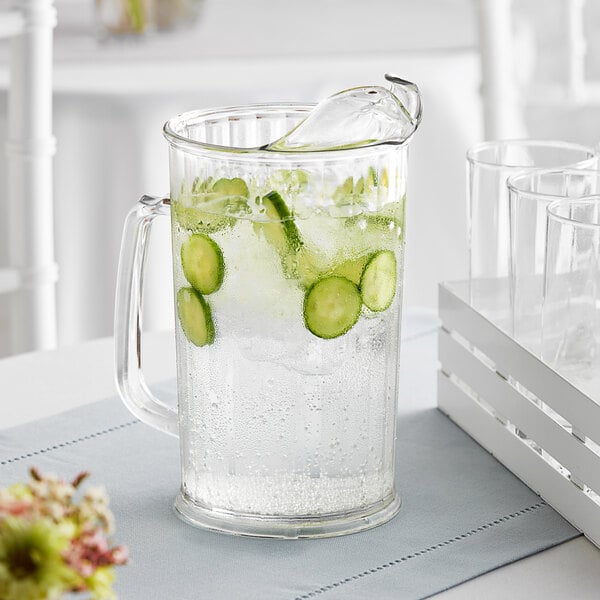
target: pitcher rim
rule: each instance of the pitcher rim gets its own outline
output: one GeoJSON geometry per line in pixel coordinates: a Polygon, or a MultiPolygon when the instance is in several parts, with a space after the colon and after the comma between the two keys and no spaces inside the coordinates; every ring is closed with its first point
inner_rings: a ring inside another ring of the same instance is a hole
{"type": "Polygon", "coordinates": [[[371,155],[375,152],[385,153],[394,148],[406,146],[412,136],[400,143],[377,142],[357,147],[326,149],[280,151],[265,150],[261,147],[242,147],[211,144],[194,140],[182,135],[175,130],[176,125],[194,119],[203,118],[207,120],[210,116],[221,117],[229,113],[233,115],[240,112],[250,112],[286,110],[308,113],[317,103],[275,102],[277,103],[256,103],[236,105],[225,107],[215,107],[186,111],[168,119],[163,126],[163,134],[170,146],[200,154],[210,154],[222,157],[249,158],[254,158],[258,157],[270,160],[282,160],[300,162],[315,159],[350,157],[355,158],[363,154],[371,155]]]}

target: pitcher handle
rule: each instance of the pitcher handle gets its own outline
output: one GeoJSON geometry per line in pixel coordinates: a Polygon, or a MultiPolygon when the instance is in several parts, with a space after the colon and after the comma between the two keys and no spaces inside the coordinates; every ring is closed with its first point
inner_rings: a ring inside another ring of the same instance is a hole
{"type": "Polygon", "coordinates": [[[386,74],[385,79],[391,83],[392,91],[401,103],[403,108],[413,127],[411,134],[415,132],[421,121],[422,115],[422,103],[420,90],[416,84],[391,74],[386,74]]]}
{"type": "Polygon", "coordinates": [[[127,216],[122,239],[118,270],[115,311],[115,340],[116,382],[119,393],[124,403],[133,415],[149,425],[174,436],[178,436],[178,420],[177,411],[169,407],[153,395],[146,384],[141,368],[142,318],[143,287],[146,255],[150,230],[155,217],[170,215],[170,200],[166,198],[143,196],[127,216]]]}

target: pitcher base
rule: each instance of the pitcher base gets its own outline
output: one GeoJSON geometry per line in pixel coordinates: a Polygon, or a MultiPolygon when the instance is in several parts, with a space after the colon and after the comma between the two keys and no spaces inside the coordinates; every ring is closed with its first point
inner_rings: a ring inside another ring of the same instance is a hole
{"type": "Polygon", "coordinates": [[[240,515],[221,510],[209,509],[194,503],[181,492],[177,495],[174,505],[176,514],[185,522],[198,527],[233,535],[289,539],[324,538],[350,534],[373,528],[390,520],[398,513],[401,503],[400,496],[394,491],[391,495],[376,503],[355,511],[325,515],[287,517],[268,515],[261,516],[253,514],[240,515]]]}

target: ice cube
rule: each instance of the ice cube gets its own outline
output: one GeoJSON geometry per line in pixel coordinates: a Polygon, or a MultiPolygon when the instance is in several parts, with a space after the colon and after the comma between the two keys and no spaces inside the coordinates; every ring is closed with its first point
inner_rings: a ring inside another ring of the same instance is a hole
{"type": "Polygon", "coordinates": [[[392,84],[390,90],[379,86],[359,87],[341,91],[320,102],[300,124],[279,139],[266,146],[265,149],[276,151],[314,151],[358,147],[384,143],[400,144],[407,140],[417,128],[421,118],[420,94],[415,84],[387,74],[386,79],[392,84]]]}

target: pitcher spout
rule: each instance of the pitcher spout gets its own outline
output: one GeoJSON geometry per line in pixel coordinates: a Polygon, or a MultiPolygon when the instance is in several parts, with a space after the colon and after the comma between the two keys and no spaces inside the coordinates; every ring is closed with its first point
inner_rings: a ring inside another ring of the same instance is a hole
{"type": "Polygon", "coordinates": [[[391,83],[390,90],[397,99],[402,111],[409,123],[409,127],[403,131],[404,141],[410,138],[418,128],[422,118],[422,103],[420,90],[416,84],[391,74],[386,74],[385,79],[391,83]]]}

